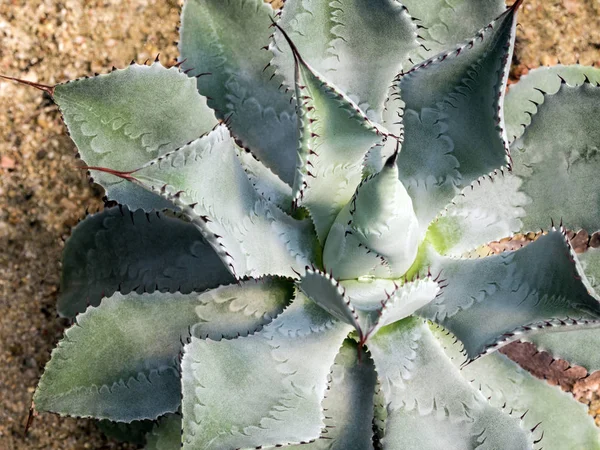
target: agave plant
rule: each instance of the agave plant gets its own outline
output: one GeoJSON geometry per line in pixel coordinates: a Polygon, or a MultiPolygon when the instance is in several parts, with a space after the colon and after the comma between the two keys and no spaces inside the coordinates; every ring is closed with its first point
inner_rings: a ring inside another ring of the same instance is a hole
{"type": "Polygon", "coordinates": [[[534,378],[496,350],[511,341],[525,340],[590,371],[600,369],[600,305],[595,289],[600,278],[600,221],[598,168],[600,164],[600,70],[578,65],[536,69],[505,93],[514,43],[517,11],[522,0],[507,8],[503,1],[447,0],[288,0],[280,11],[259,0],[189,0],[183,7],[179,64],[168,69],[156,61],[50,87],[35,85],[51,94],[88,169],[114,206],[88,217],[76,227],[65,247],[59,313],[75,320],[52,355],[33,398],[35,410],[100,419],[107,430],[135,437],[148,430],[148,449],[212,449],[286,447],[353,449],[600,449],[594,421],[571,395],[534,378]],[[515,234],[543,229],[538,239],[520,249],[474,257],[481,245],[515,234]],[[574,252],[568,238],[574,230],[584,241],[580,255],[574,252]]]}

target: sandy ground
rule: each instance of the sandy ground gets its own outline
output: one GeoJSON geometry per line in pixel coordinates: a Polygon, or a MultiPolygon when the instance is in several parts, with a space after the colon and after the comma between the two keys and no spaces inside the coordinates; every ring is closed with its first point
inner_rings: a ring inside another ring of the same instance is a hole
{"type": "MultiPolygon", "coordinates": [[[[89,185],[83,174],[75,170],[74,147],[66,135],[57,110],[48,97],[36,91],[0,81],[0,449],[106,449],[129,448],[105,438],[90,421],[64,418],[49,414],[39,415],[26,438],[22,437],[33,390],[49,356],[67,323],[56,318],[55,304],[58,286],[61,248],[73,225],[84,216],[86,208],[93,210],[101,207],[101,190],[89,185]]],[[[141,62],[160,53],[163,64],[173,63],[176,56],[175,40],[179,9],[178,0],[0,0],[0,73],[49,84],[108,70],[112,65],[123,67],[132,59],[141,62]]],[[[600,2],[596,0],[527,0],[521,15],[514,76],[518,76],[530,67],[558,62],[600,63],[600,2]]],[[[524,360],[535,360],[523,349],[524,360]]]]}

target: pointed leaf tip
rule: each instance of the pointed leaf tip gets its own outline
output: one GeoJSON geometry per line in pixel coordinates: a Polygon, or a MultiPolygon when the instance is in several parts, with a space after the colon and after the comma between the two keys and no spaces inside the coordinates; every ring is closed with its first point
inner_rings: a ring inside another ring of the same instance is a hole
{"type": "Polygon", "coordinates": [[[510,6],[510,10],[515,11],[519,9],[520,7],[524,2],[524,0],[518,0],[510,6]]]}

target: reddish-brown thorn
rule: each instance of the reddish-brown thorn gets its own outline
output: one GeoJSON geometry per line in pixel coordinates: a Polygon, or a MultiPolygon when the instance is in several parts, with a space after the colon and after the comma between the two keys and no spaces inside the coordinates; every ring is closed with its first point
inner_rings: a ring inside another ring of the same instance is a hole
{"type": "Polygon", "coordinates": [[[135,177],[130,175],[140,170],[136,169],[131,171],[120,171],[108,168],[95,166],[82,166],[77,168],[81,170],[94,170],[107,173],[119,177],[128,181],[136,181],[135,177]]]}
{"type": "Polygon", "coordinates": [[[28,417],[24,431],[24,437],[27,437],[28,431],[32,424],[35,416],[35,406],[32,401],[32,403],[30,407],[28,417]]]}
{"type": "Polygon", "coordinates": [[[7,80],[14,81],[18,83],[30,86],[47,93],[51,96],[55,95],[54,94],[55,86],[50,86],[39,83],[33,82],[12,77],[3,75],[0,75],[0,77],[7,80]]]}

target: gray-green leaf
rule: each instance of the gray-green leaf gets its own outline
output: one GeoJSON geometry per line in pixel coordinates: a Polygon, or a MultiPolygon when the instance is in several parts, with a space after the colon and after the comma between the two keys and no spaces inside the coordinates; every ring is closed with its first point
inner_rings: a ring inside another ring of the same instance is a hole
{"type": "Polygon", "coordinates": [[[327,384],[327,375],[344,339],[352,327],[337,320],[299,293],[293,304],[280,316],[260,332],[251,336],[217,342],[193,338],[186,347],[182,363],[183,379],[183,447],[189,449],[237,448],[280,445],[308,441],[319,437],[323,422],[322,402],[327,384]]]}
{"type": "Polygon", "coordinates": [[[535,331],[539,328],[559,326],[563,324],[572,323],[571,319],[594,320],[600,319],[600,302],[590,294],[580,272],[573,259],[570,247],[561,231],[553,231],[521,249],[479,259],[457,259],[436,255],[431,257],[431,271],[438,279],[443,291],[439,297],[417,313],[436,322],[455,334],[464,345],[468,357],[472,359],[483,353],[495,350],[499,346],[517,339],[520,335],[535,331]]]}
{"type": "Polygon", "coordinates": [[[280,80],[269,66],[271,55],[267,48],[271,32],[271,21],[274,16],[272,8],[261,0],[187,0],[182,12],[179,48],[184,67],[193,69],[191,74],[198,76],[197,81],[198,90],[208,98],[208,105],[214,109],[218,118],[227,121],[239,144],[249,149],[284,181],[291,186],[294,178],[297,136],[294,103],[290,101],[292,95],[279,88],[280,80]]]}
{"type": "Polygon", "coordinates": [[[202,291],[223,284],[233,283],[234,278],[218,256],[206,242],[197,228],[192,224],[173,218],[139,210],[132,212],[126,207],[114,207],[89,216],[76,226],[63,251],[62,263],[61,290],[58,302],[58,310],[61,315],[71,317],[85,310],[88,305],[97,306],[102,298],[111,296],[115,291],[124,294],[134,291],[138,293],[160,291],[188,293],[192,291],[202,291]]]}
{"type": "MultiPolygon", "coordinates": [[[[214,114],[206,104],[205,98],[199,95],[195,86],[195,79],[190,79],[176,68],[166,69],[157,62],[149,66],[135,65],[91,78],[84,78],[55,86],[53,98],[60,108],[65,122],[83,160],[89,166],[109,167],[119,171],[129,171],[138,168],[148,161],[175,149],[211,130],[217,123],[214,114]]],[[[105,188],[108,198],[128,205],[133,209],[143,208],[147,211],[173,207],[169,203],[159,197],[108,173],[94,172],[94,180],[105,188]]]]}

